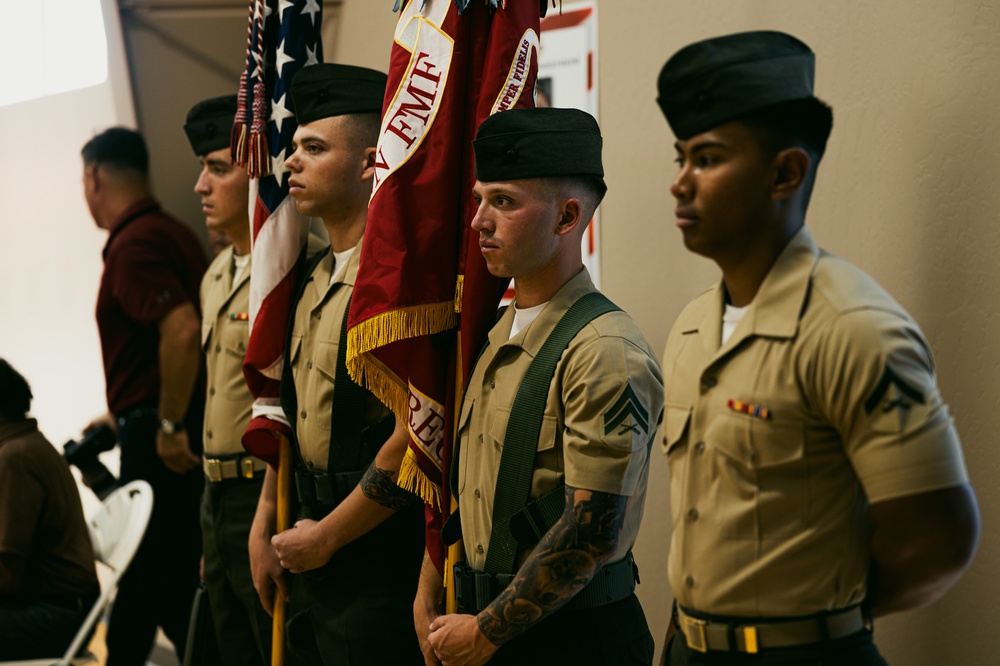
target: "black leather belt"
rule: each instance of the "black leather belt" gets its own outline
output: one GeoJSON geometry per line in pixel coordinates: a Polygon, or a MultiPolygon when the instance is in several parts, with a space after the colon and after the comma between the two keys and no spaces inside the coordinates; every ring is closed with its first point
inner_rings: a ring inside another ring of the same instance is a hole
{"type": "MultiPolygon", "coordinates": [[[[623,559],[599,569],[589,583],[568,602],[565,608],[580,609],[596,607],[620,601],[633,593],[638,579],[638,571],[630,550],[623,559]]],[[[454,565],[455,588],[458,605],[458,613],[477,614],[487,607],[509,584],[517,574],[491,574],[471,569],[464,561],[454,565]]]]}
{"type": "Polygon", "coordinates": [[[359,482],[363,475],[365,470],[353,472],[330,474],[326,472],[313,472],[299,469],[294,472],[297,495],[300,502],[304,505],[328,510],[337,505],[348,495],[359,482]]]}
{"type": "Polygon", "coordinates": [[[865,625],[860,605],[842,611],[796,619],[771,621],[765,618],[700,619],[692,616],[678,606],[677,611],[678,628],[684,634],[688,647],[698,652],[719,651],[735,651],[753,654],[768,648],[790,647],[846,637],[863,629],[865,625]]]}

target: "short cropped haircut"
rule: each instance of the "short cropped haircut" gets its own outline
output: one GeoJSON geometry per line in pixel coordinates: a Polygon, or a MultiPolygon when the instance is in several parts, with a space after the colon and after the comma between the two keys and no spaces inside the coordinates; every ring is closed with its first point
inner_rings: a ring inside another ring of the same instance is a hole
{"type": "Polygon", "coordinates": [[[606,183],[602,177],[595,175],[573,175],[571,176],[564,176],[552,177],[547,179],[555,185],[561,187],[581,192],[583,196],[585,205],[592,206],[593,210],[596,210],[602,201],[608,189],[606,183]]]}
{"type": "Polygon", "coordinates": [[[31,389],[24,377],[19,373],[5,360],[0,357],[0,417],[10,420],[23,420],[29,411],[32,398],[31,389]]]}
{"type": "Polygon", "coordinates": [[[351,134],[352,138],[358,142],[359,146],[368,147],[376,147],[381,129],[381,115],[378,113],[367,113],[349,114],[345,115],[347,130],[351,134]]]}
{"type": "Polygon", "coordinates": [[[81,152],[85,166],[93,164],[112,166],[117,169],[135,171],[147,176],[149,161],[147,147],[142,135],[135,131],[122,127],[113,127],[95,136],[86,143],[81,152]]]}
{"type": "Polygon", "coordinates": [[[814,166],[818,164],[824,154],[833,123],[833,112],[831,107],[816,97],[784,102],[759,109],[739,119],[757,134],[763,152],[773,155],[789,147],[798,147],[807,151],[813,159],[814,166]]]}

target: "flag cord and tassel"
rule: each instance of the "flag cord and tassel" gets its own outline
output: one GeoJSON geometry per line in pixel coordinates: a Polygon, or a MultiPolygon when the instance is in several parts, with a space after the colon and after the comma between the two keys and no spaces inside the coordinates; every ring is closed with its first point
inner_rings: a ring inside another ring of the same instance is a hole
{"type": "Polygon", "coordinates": [[[251,80],[247,82],[248,88],[252,82],[252,95],[251,118],[246,149],[246,162],[248,174],[251,178],[260,178],[270,173],[267,144],[267,121],[266,117],[268,102],[265,86],[264,23],[264,0],[255,0],[254,21],[255,36],[253,40],[252,56],[255,64],[254,73],[251,80]]]}

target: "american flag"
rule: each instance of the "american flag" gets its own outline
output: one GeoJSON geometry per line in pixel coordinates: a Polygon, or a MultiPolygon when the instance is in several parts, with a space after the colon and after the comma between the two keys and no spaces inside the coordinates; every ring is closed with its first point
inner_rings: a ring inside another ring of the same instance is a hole
{"type": "Polygon", "coordinates": [[[244,447],[255,455],[276,465],[278,452],[275,430],[288,434],[288,427],[268,417],[282,418],[278,391],[283,363],[284,342],[298,266],[308,235],[308,225],[288,196],[288,174],[284,166],[297,125],[292,111],[290,90],[293,77],[304,66],[321,62],[321,8],[318,0],[251,0],[249,9],[247,63],[240,85],[240,106],[233,129],[233,162],[247,166],[251,179],[249,207],[252,230],[252,269],[250,285],[250,333],[244,364],[244,375],[255,400],[253,417],[243,440],[244,447]]]}

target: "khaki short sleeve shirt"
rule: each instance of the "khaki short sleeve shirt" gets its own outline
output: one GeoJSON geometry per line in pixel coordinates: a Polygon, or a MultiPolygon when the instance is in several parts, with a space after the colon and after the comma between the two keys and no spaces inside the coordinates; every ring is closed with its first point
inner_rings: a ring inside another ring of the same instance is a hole
{"type": "MultiPolygon", "coordinates": [[[[632,547],[641,520],[648,468],[648,451],[662,412],[662,381],[655,355],[631,318],[623,312],[612,312],[595,319],[572,340],[557,365],[547,398],[535,459],[530,495],[534,499],[563,485],[632,497],[619,545],[612,561],[620,559],[632,547]]],[[[460,415],[458,496],[467,561],[474,569],[482,569],[489,544],[497,473],[514,397],[531,361],[567,309],[584,294],[596,291],[585,269],[560,290],[531,324],[508,341],[514,313],[510,307],[489,334],[490,343],[474,369],[460,415]]]]}
{"type": "Polygon", "coordinates": [[[668,567],[670,582],[679,604],[688,609],[724,616],[797,616],[847,607],[864,599],[870,558],[870,521],[868,503],[960,485],[968,480],[957,434],[936,385],[932,354],[918,326],[899,304],[861,270],[816,248],[809,230],[802,228],[779,257],[730,339],[721,345],[722,285],[702,295],[686,308],[669,334],[663,361],[666,394],[663,439],[670,470],[670,499],[674,528],[668,567]]]}
{"type": "Polygon", "coordinates": [[[233,262],[234,248],[230,246],[221,252],[212,262],[201,283],[202,320],[201,341],[206,360],[208,382],[204,426],[204,442],[205,454],[210,457],[244,453],[241,440],[250,420],[253,398],[246,384],[242,369],[249,333],[249,283],[251,268],[249,262],[237,282],[233,283],[233,262]]]}
{"type": "MultiPolygon", "coordinates": [[[[360,241],[350,256],[344,271],[334,266],[334,253],[328,252],[309,277],[301,298],[296,306],[289,348],[289,359],[294,380],[297,403],[296,436],[301,457],[307,468],[323,472],[328,468],[335,381],[338,369],[336,363],[344,317],[352,294],[360,262],[361,246],[360,241]]],[[[372,423],[388,411],[375,397],[369,397],[367,422],[372,423]]]]}

